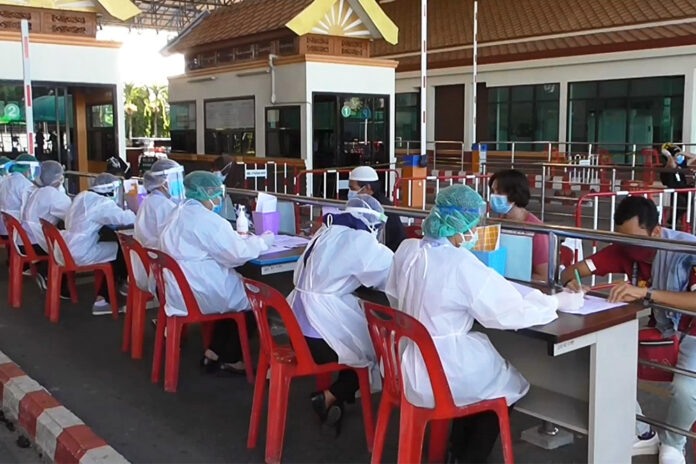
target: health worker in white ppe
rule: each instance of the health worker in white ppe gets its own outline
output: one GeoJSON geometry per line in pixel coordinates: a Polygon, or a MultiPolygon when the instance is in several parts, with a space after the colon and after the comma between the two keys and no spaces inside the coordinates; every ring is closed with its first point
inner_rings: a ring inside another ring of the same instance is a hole
{"type": "MultiPolygon", "coordinates": [[[[10,174],[0,185],[0,211],[7,213],[21,221],[21,212],[31,192],[35,187],[34,181],[39,174],[40,164],[36,158],[27,154],[22,154],[15,159],[11,164],[9,170],[10,174]]],[[[4,222],[0,220],[0,234],[3,238],[7,238],[7,231],[4,222]]]]}
{"type": "MultiPolygon", "coordinates": [[[[48,251],[40,220],[44,219],[54,225],[58,225],[63,223],[71,202],[63,187],[64,177],[64,169],[61,164],[52,160],[41,162],[39,177],[35,181],[37,188],[31,192],[22,211],[22,225],[33,245],[36,252],[40,255],[46,255],[48,251]]],[[[41,290],[45,291],[48,267],[47,261],[36,264],[37,272],[36,280],[41,290]]]]}
{"type": "Polygon", "coordinates": [[[11,161],[8,157],[4,156],[0,156],[0,186],[2,183],[9,175],[8,169],[11,165],[11,161]]]}
{"type": "MultiPolygon", "coordinates": [[[[178,204],[184,199],[184,168],[175,161],[168,159],[160,159],[154,163],[149,171],[145,173],[143,179],[144,187],[148,193],[140,205],[136,216],[134,236],[137,241],[146,248],[159,249],[160,236],[167,218],[178,204]]],[[[133,270],[138,287],[142,290],[154,292],[154,280],[146,271],[142,263],[136,256],[132,256],[133,270]]]]}
{"type": "MultiPolygon", "coordinates": [[[[233,229],[230,223],[219,215],[224,197],[224,188],[221,177],[211,172],[196,171],[187,175],[184,179],[186,201],[176,206],[168,218],[160,235],[159,248],[176,260],[183,272],[195,296],[202,314],[215,314],[250,310],[250,305],[239,275],[234,268],[256,258],[273,244],[275,236],[271,233],[243,238],[233,229]]],[[[224,371],[243,374],[244,369],[236,324],[230,320],[216,323],[211,344],[205,352],[202,363],[209,372],[224,371]]],[[[168,316],[182,316],[187,314],[187,309],[173,276],[166,275],[165,291],[167,295],[165,310],[168,316]]]]}
{"type": "MultiPolygon", "coordinates": [[[[486,204],[477,192],[465,185],[455,185],[442,190],[437,196],[435,206],[423,223],[424,238],[405,240],[395,254],[386,292],[392,306],[418,319],[428,330],[438,351],[455,403],[461,406],[485,400],[505,397],[510,407],[527,393],[529,384],[514,367],[502,358],[485,335],[470,331],[475,320],[485,327],[496,329],[518,329],[554,321],[559,306],[574,304],[578,294],[562,293],[558,296],[547,296],[536,289],[523,298],[514,286],[494,270],[487,267],[470,252],[479,238],[475,229],[486,209],[486,204]]],[[[485,462],[499,434],[497,418],[493,412],[454,421],[451,439],[451,453],[459,460],[465,462],[485,462]]],[[[429,377],[422,358],[414,345],[407,345],[402,358],[405,392],[409,401],[418,406],[432,408],[434,403],[429,377]]]]}
{"type": "MultiPolygon", "coordinates": [[[[124,289],[127,277],[127,268],[115,234],[114,229],[134,225],[135,215],[132,211],[121,209],[121,200],[122,182],[110,173],[102,173],[95,178],[89,190],[83,191],[75,197],[65,217],[65,229],[62,233],[66,243],[77,265],[80,266],[111,262],[117,286],[121,287],[121,293],[128,293],[124,289]]],[[[110,314],[107,286],[104,282],[92,310],[93,315],[110,314]]]]}
{"type": "MultiPolygon", "coordinates": [[[[380,375],[364,312],[353,292],[361,286],[370,287],[383,291],[392,265],[393,251],[378,242],[377,235],[386,221],[383,208],[375,198],[369,195],[360,194],[348,200],[345,210],[340,214],[327,214],[324,218],[322,227],[316,233],[299,260],[294,273],[295,288],[288,298],[315,361],[319,364],[337,362],[351,366],[373,368],[372,377],[379,380],[380,375]]],[[[352,369],[339,372],[337,379],[326,391],[313,393],[311,399],[313,408],[323,422],[339,430],[345,402],[353,403],[359,386],[358,376],[352,369]]]]}

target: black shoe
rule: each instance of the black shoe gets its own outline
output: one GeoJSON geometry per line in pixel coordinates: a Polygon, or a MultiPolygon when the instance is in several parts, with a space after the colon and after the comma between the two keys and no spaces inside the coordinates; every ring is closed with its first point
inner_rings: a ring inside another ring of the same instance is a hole
{"type": "Polygon", "coordinates": [[[69,290],[65,289],[66,290],[61,290],[60,297],[63,300],[71,300],[72,298],[72,297],[69,290]]]}
{"type": "Polygon", "coordinates": [[[204,356],[201,360],[200,363],[201,367],[205,368],[206,373],[210,373],[209,374],[217,372],[219,369],[219,361],[215,361],[204,356]]]}
{"type": "Polygon", "coordinates": [[[326,421],[327,413],[326,401],[324,391],[320,392],[316,392],[312,393],[311,397],[311,401],[312,407],[315,412],[319,417],[322,423],[326,421]]]}
{"type": "Polygon", "coordinates": [[[236,363],[224,363],[222,362],[218,364],[218,368],[217,375],[221,377],[246,375],[245,364],[241,361],[236,363]]]}
{"type": "Polygon", "coordinates": [[[47,284],[46,279],[41,273],[37,272],[35,277],[35,281],[41,293],[45,292],[47,289],[47,284]]]}

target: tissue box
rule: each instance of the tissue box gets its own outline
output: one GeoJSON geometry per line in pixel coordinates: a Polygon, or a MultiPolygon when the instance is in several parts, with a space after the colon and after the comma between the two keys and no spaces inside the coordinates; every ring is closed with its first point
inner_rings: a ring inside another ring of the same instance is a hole
{"type": "Polygon", "coordinates": [[[501,275],[505,276],[507,256],[507,249],[502,247],[493,251],[471,251],[475,256],[488,267],[492,268],[501,275]]]}
{"type": "Polygon", "coordinates": [[[252,215],[253,216],[254,228],[256,234],[259,235],[267,231],[272,232],[277,235],[279,231],[280,225],[280,221],[281,217],[279,212],[269,212],[265,213],[257,212],[253,212],[252,215]]]}

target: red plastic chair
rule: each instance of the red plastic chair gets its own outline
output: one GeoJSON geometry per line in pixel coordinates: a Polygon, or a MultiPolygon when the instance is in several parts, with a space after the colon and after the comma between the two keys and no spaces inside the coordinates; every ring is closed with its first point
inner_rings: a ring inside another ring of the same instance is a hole
{"type": "Polygon", "coordinates": [[[111,263],[104,263],[82,266],[76,264],[69,249],[57,227],[44,219],[40,220],[49,251],[49,270],[48,285],[46,300],[46,314],[53,323],[58,323],[60,314],[60,294],[63,275],[68,274],[70,289],[73,303],[77,303],[77,292],[74,279],[75,274],[82,273],[94,273],[95,279],[95,289],[97,294],[106,279],[112,310],[113,319],[118,319],[118,303],[115,282],[111,263]],[[56,259],[57,250],[62,254],[64,264],[59,263],[56,259]]]}
{"type": "Polygon", "coordinates": [[[429,456],[429,462],[443,462],[446,454],[449,425],[451,419],[474,415],[486,411],[494,411],[498,416],[505,463],[513,464],[512,442],[509,424],[508,407],[504,398],[484,401],[464,406],[455,405],[437,350],[428,331],[419,321],[404,313],[391,308],[368,302],[364,304],[370,334],[378,357],[384,365],[384,380],[382,397],[378,415],[372,463],[380,463],[391,409],[401,405],[401,415],[398,457],[400,463],[420,463],[426,426],[431,421],[429,456]],[[412,405],[404,395],[401,374],[400,343],[402,339],[408,339],[415,343],[423,356],[433,390],[435,405],[434,409],[423,408],[412,405]]]}
{"type": "Polygon", "coordinates": [[[131,235],[120,232],[117,235],[122,249],[125,261],[127,266],[130,285],[129,285],[122,345],[122,351],[127,352],[130,347],[132,359],[142,359],[143,355],[143,346],[146,318],[146,308],[147,302],[153,299],[153,295],[146,291],[141,290],[136,283],[131,252],[135,253],[140,260],[147,272],[150,268],[150,261],[147,253],[144,247],[131,235]]]}
{"type": "Polygon", "coordinates": [[[33,276],[36,276],[36,271],[34,265],[40,262],[44,262],[48,260],[48,256],[39,256],[35,251],[26,231],[18,220],[9,214],[1,213],[9,237],[15,237],[15,240],[9,239],[7,248],[10,260],[9,277],[9,305],[14,308],[19,308],[22,303],[23,273],[25,266],[29,264],[33,276]],[[19,238],[25,251],[22,254],[16,241],[17,236],[19,238]]]}
{"type": "Polygon", "coordinates": [[[151,383],[158,383],[160,379],[161,366],[165,339],[164,332],[166,324],[167,333],[166,340],[166,355],[164,389],[172,393],[177,391],[180,357],[180,342],[184,325],[198,323],[203,324],[204,345],[209,347],[214,322],[231,319],[235,321],[238,327],[247,380],[253,384],[253,371],[251,354],[248,337],[245,312],[235,312],[206,315],[202,314],[193,292],[183,272],[174,259],[162,251],[151,249],[146,249],[150,262],[150,266],[156,279],[158,296],[160,304],[156,334],[151,383]],[[184,316],[167,316],[165,312],[166,298],[164,272],[165,270],[173,276],[182,295],[188,314],[184,316]]]}
{"type": "Polygon", "coordinates": [[[257,371],[247,447],[251,449],[256,447],[265,393],[267,371],[271,369],[265,457],[265,463],[280,463],[283,446],[288,404],[288,396],[291,380],[296,377],[315,376],[322,380],[334,373],[342,370],[354,369],[358,375],[368,451],[372,448],[374,432],[369,376],[367,368],[357,369],[337,363],[316,364],[313,358],[293,312],[282,294],[265,284],[248,279],[243,279],[246,291],[255,315],[260,335],[261,346],[257,371]],[[288,332],[290,345],[278,345],[272,337],[268,321],[269,308],[274,308],[280,316],[288,332]]]}

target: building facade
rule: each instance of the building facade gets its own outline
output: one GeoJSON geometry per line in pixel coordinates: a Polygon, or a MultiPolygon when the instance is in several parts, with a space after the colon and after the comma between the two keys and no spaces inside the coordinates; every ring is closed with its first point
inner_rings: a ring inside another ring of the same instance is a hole
{"type": "Polygon", "coordinates": [[[120,43],[96,40],[98,15],[109,15],[126,19],[140,11],[126,0],[107,3],[108,9],[95,2],[80,2],[74,4],[43,2],[36,6],[31,3],[14,6],[18,2],[0,1],[0,53],[4,58],[0,73],[0,151],[11,157],[27,149],[20,20],[28,19],[30,30],[30,59],[35,140],[35,152],[38,158],[59,160],[71,169],[92,172],[103,171],[107,157],[117,155],[125,157],[125,136],[123,110],[123,90],[118,67],[120,43]]]}

